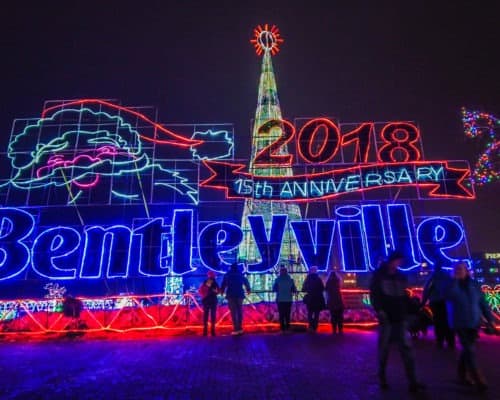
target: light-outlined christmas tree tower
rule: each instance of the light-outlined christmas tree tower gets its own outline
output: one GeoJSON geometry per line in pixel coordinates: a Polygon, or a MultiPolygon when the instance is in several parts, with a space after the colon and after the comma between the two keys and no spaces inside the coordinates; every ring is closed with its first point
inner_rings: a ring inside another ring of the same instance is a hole
{"type": "MultiPolygon", "coordinates": [[[[258,100],[252,132],[252,145],[249,172],[258,176],[293,176],[293,171],[291,165],[256,165],[255,158],[260,151],[278,139],[282,133],[280,125],[267,130],[258,129],[268,122],[282,119],[280,105],[277,92],[277,87],[271,58],[279,51],[279,46],[283,41],[277,27],[267,25],[259,26],[254,30],[254,37],[251,41],[255,47],[257,55],[263,55],[258,94],[258,100]]],[[[250,198],[245,200],[241,224],[244,234],[243,241],[239,248],[238,259],[242,262],[250,264],[261,261],[261,255],[253,239],[248,219],[248,215],[262,215],[268,232],[270,228],[273,214],[286,214],[288,218],[288,224],[285,230],[282,243],[279,262],[277,266],[286,265],[291,272],[300,272],[301,274],[294,277],[299,289],[303,280],[303,274],[306,270],[300,259],[300,253],[290,228],[289,221],[301,220],[301,211],[298,204],[250,198]]],[[[250,274],[249,279],[253,291],[271,290],[274,277],[270,274],[250,274]]],[[[275,297],[269,293],[262,296],[252,296],[250,301],[270,300],[275,297]]],[[[287,146],[283,145],[275,154],[288,155],[287,146]]]]}

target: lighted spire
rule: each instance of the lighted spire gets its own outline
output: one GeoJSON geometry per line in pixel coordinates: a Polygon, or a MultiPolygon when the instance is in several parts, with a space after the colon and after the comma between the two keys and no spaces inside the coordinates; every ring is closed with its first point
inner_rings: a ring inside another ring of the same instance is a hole
{"type": "MultiPolygon", "coordinates": [[[[254,161],[256,154],[271,143],[276,141],[281,134],[281,129],[276,127],[267,132],[259,132],[259,128],[268,121],[282,119],[275,76],[273,71],[272,58],[279,50],[279,46],[283,41],[277,27],[267,25],[259,26],[254,30],[254,37],[251,41],[254,45],[258,55],[263,55],[258,92],[258,98],[252,135],[252,143],[251,158],[249,167],[251,174],[263,176],[293,176],[292,166],[255,166],[254,161]]],[[[266,227],[269,231],[273,214],[287,214],[289,220],[301,220],[301,212],[298,204],[252,199],[246,199],[241,222],[244,233],[243,243],[239,246],[239,259],[247,264],[254,264],[261,260],[261,255],[254,242],[248,220],[248,215],[263,215],[266,227]]],[[[295,272],[304,272],[305,269],[299,260],[299,251],[288,226],[285,231],[282,243],[279,264],[285,264],[295,272]]],[[[271,290],[274,277],[269,274],[254,274],[249,277],[254,290],[271,290]]],[[[288,154],[287,146],[283,145],[278,154],[288,154]]],[[[258,298],[252,298],[253,301],[258,301],[258,298]]],[[[265,301],[271,298],[264,298],[265,301]]]]}

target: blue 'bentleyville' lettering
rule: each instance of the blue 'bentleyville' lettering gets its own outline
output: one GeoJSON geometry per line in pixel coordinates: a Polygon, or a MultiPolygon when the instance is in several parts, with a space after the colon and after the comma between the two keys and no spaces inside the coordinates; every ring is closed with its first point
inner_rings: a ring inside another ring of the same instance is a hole
{"type": "Polygon", "coordinates": [[[248,219],[257,247],[261,255],[261,261],[257,263],[248,265],[247,268],[248,272],[256,273],[269,271],[279,263],[279,258],[288,215],[272,215],[271,226],[269,235],[267,234],[263,215],[249,215],[248,219]]]}
{"type": "Polygon", "coordinates": [[[5,280],[14,277],[22,272],[28,265],[30,261],[30,248],[22,241],[30,235],[34,228],[35,224],[33,216],[27,212],[14,208],[0,208],[0,280],[5,280]]]}
{"type": "MultiPolygon", "coordinates": [[[[223,273],[235,258],[239,246],[255,245],[260,254],[259,260],[248,260],[247,272],[262,273],[272,270],[281,260],[280,255],[286,228],[292,231],[306,268],[317,266],[320,271],[328,271],[334,246],[335,227],[337,231],[336,245],[340,248],[342,269],[347,272],[372,270],[387,253],[387,247],[402,249],[406,257],[405,270],[411,270],[425,261],[432,265],[449,263],[464,258],[465,234],[460,219],[453,217],[425,217],[415,226],[408,204],[369,204],[358,206],[351,205],[336,207],[336,219],[293,221],[288,225],[287,215],[273,215],[269,221],[262,215],[249,215],[248,225],[253,235],[253,243],[243,243],[243,231],[239,225],[224,221],[207,223],[196,237],[193,210],[174,210],[170,225],[161,217],[142,221],[136,226],[128,227],[123,225],[74,227],[60,226],[35,229],[35,218],[24,210],[10,207],[0,208],[0,280],[7,280],[20,275],[29,265],[38,276],[49,279],[73,279],[126,278],[134,276],[162,277],[170,274],[181,275],[194,270],[192,258],[196,251],[202,266],[223,273]]],[[[420,175],[433,174],[439,174],[438,170],[422,170],[420,175]]]]}
{"type": "Polygon", "coordinates": [[[327,271],[330,264],[330,255],[331,257],[335,225],[335,220],[317,220],[315,221],[292,221],[291,225],[295,236],[303,259],[308,269],[313,266],[317,267],[319,271],[327,271]]]}

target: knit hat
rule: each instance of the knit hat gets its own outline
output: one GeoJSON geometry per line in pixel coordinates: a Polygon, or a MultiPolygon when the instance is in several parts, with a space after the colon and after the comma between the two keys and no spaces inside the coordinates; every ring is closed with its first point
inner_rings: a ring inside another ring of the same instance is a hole
{"type": "Polygon", "coordinates": [[[388,255],[387,262],[391,262],[397,260],[403,260],[406,258],[404,254],[402,252],[398,251],[393,251],[388,255]]]}

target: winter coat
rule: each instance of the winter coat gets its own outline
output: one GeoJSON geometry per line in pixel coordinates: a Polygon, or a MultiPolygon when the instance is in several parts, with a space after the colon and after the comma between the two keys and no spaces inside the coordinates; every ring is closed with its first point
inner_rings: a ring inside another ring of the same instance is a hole
{"type": "Polygon", "coordinates": [[[344,304],[340,288],[340,279],[336,276],[331,276],[327,281],[325,286],[325,290],[327,297],[327,305],[326,303],[328,309],[333,311],[338,310],[344,310],[344,304]]]}
{"type": "Polygon", "coordinates": [[[410,299],[407,292],[408,286],[408,281],[406,276],[402,272],[398,270],[393,274],[389,274],[385,265],[382,265],[379,269],[374,272],[370,286],[370,296],[372,305],[376,312],[384,312],[387,316],[388,322],[401,322],[407,319],[410,299]]]}
{"type": "Polygon", "coordinates": [[[422,297],[422,303],[425,304],[428,299],[430,303],[433,303],[445,301],[446,297],[446,293],[450,286],[452,282],[452,278],[449,272],[442,269],[438,267],[433,273],[425,285],[422,297]]]}
{"type": "Polygon", "coordinates": [[[216,280],[208,278],[204,281],[200,287],[199,292],[202,297],[202,301],[203,305],[212,305],[217,304],[217,295],[219,291],[219,287],[216,280]]]}
{"type": "Polygon", "coordinates": [[[248,280],[240,271],[236,270],[229,270],[224,276],[223,281],[221,287],[222,292],[226,291],[226,298],[245,298],[244,287],[248,291],[250,291],[250,285],[248,280]]]}
{"type": "Polygon", "coordinates": [[[294,280],[292,278],[289,274],[280,274],[275,280],[273,286],[273,291],[276,292],[276,302],[293,302],[293,294],[297,292],[294,280]]]}
{"type": "Polygon", "coordinates": [[[454,279],[447,293],[447,304],[449,325],[453,329],[475,329],[479,328],[482,315],[490,322],[494,321],[491,311],[479,286],[473,279],[467,278],[461,282],[454,279]]]}
{"type": "Polygon", "coordinates": [[[309,310],[316,311],[320,311],[326,308],[324,297],[323,294],[324,289],[324,285],[320,277],[315,273],[311,273],[307,275],[307,276],[303,284],[302,291],[307,293],[304,297],[304,302],[309,310]]]}

